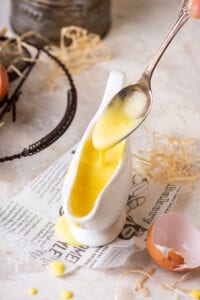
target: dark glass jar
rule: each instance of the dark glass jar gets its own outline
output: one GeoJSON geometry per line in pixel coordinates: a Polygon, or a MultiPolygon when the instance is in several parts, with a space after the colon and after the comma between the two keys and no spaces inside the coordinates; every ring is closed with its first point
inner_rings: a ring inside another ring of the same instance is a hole
{"type": "Polygon", "coordinates": [[[59,43],[60,31],[61,28],[72,25],[80,26],[86,28],[90,32],[101,34],[101,37],[105,36],[109,29],[110,25],[110,12],[111,0],[11,0],[11,25],[15,32],[19,34],[32,30],[36,31],[55,43],[59,43]]]}

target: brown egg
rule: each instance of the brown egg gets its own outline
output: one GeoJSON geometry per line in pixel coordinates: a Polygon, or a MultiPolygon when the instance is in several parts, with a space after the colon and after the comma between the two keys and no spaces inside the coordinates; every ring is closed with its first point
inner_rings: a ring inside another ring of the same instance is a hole
{"type": "Polygon", "coordinates": [[[0,63],[0,102],[5,97],[8,92],[9,82],[8,75],[3,64],[0,63]]]}
{"type": "Polygon", "coordinates": [[[200,234],[199,230],[192,225],[187,219],[181,216],[174,213],[167,213],[169,214],[164,214],[158,217],[156,221],[151,225],[148,231],[147,238],[147,249],[150,255],[155,262],[160,266],[166,269],[180,272],[195,269],[200,266],[200,254],[199,250],[200,244],[200,234]]]}

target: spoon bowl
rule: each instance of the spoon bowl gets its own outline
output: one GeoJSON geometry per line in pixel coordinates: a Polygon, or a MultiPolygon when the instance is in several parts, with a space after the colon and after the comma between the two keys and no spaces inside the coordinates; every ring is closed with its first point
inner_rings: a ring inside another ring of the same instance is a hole
{"type": "Polygon", "coordinates": [[[137,120],[135,127],[131,128],[129,132],[125,135],[117,142],[120,142],[127,137],[140,126],[149,114],[150,111],[152,106],[152,101],[153,101],[151,89],[147,81],[146,83],[143,77],[137,83],[129,85],[123,88],[111,101],[109,105],[113,105],[116,100],[116,98],[120,98],[123,104],[125,112],[129,115],[132,119],[137,120]]]}
{"type": "Polygon", "coordinates": [[[116,94],[112,99],[100,117],[94,128],[92,137],[92,141],[95,148],[99,150],[109,149],[126,138],[135,130],[139,127],[149,114],[152,104],[152,95],[151,91],[147,81],[146,83],[143,78],[135,84],[131,84],[125,87],[116,94]]]}

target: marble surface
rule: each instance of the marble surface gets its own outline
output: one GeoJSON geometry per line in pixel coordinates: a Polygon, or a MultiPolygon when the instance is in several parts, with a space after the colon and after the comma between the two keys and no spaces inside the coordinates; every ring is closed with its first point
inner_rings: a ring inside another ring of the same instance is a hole
{"type": "MultiPolygon", "coordinates": [[[[24,188],[30,181],[46,169],[50,164],[78,141],[81,137],[87,125],[100,103],[108,74],[113,69],[121,70],[127,74],[127,83],[137,80],[146,66],[151,55],[156,50],[172,23],[177,14],[181,0],[153,0],[149,1],[141,0],[113,0],[113,23],[110,33],[105,39],[113,55],[112,61],[99,63],[80,75],[74,77],[78,92],[78,108],[76,116],[70,128],[62,138],[48,149],[33,157],[10,163],[0,165],[0,195],[1,204],[5,203],[24,188]]],[[[145,124],[151,131],[158,130],[163,133],[191,136],[199,139],[200,133],[200,62],[199,58],[200,46],[200,21],[190,20],[188,24],[183,28],[161,61],[153,77],[152,86],[154,101],[151,113],[145,124]]],[[[31,298],[27,293],[27,289],[31,287],[38,287],[39,293],[35,298],[39,300],[51,300],[60,299],[60,292],[64,289],[71,289],[74,293],[74,300],[86,300],[99,299],[109,300],[113,299],[118,279],[123,269],[136,269],[146,270],[151,266],[155,266],[145,251],[135,254],[123,268],[104,271],[100,270],[79,269],[71,275],[61,279],[55,278],[46,270],[28,258],[19,261],[18,257],[1,248],[0,257],[0,300],[22,300],[31,298]]],[[[18,137],[7,119],[8,126],[0,137],[1,153],[19,149],[29,136],[34,140],[35,136],[28,130],[23,132],[23,118],[17,129],[22,130],[18,137]],[[6,143],[6,133],[16,137],[6,143]]],[[[198,189],[188,195],[184,190],[177,203],[175,210],[192,219],[200,229],[199,217],[200,205],[198,199],[198,189]]],[[[41,136],[50,129],[62,113],[64,105],[61,99],[64,91],[64,83],[58,80],[57,101],[55,106],[50,92],[48,96],[52,111],[43,123],[38,123],[36,133],[41,136]]],[[[150,299],[175,299],[174,293],[160,288],[158,284],[148,281],[151,292],[150,299]]],[[[120,284],[120,294],[117,299],[124,300],[133,299],[131,289],[136,277],[131,275],[120,284]]],[[[26,106],[26,96],[34,97],[34,92],[38,84],[36,78],[27,83],[22,107],[23,113],[31,118],[32,110],[26,106]]],[[[157,267],[154,277],[156,281],[171,283],[181,275],[173,274],[157,267]]],[[[1,0],[0,7],[0,27],[9,24],[9,1],[1,0]]],[[[146,138],[143,128],[140,128],[132,137],[133,146],[139,147],[146,138]]],[[[200,288],[197,275],[194,280],[186,282],[184,286],[200,288]]],[[[47,95],[43,92],[41,96],[43,101],[43,109],[47,104],[47,95]]]]}

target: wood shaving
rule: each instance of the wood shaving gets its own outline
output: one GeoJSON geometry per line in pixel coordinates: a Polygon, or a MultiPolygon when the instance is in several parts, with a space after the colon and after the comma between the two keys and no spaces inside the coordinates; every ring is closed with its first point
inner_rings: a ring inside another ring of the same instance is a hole
{"type": "Polygon", "coordinates": [[[162,283],[161,286],[163,288],[171,291],[175,293],[176,297],[176,299],[179,299],[179,295],[180,296],[187,298],[188,298],[188,294],[190,290],[187,290],[179,288],[175,288],[172,286],[166,283],[162,283]]]}
{"type": "Polygon", "coordinates": [[[191,186],[193,186],[198,178],[200,177],[200,173],[195,163],[199,161],[200,157],[197,153],[197,141],[192,138],[180,138],[172,136],[166,135],[157,132],[153,132],[153,148],[149,151],[138,151],[139,154],[133,154],[133,157],[139,161],[139,170],[138,171],[143,173],[147,177],[159,182],[164,183],[170,183],[185,184],[191,186]]]}
{"type": "Polygon", "coordinates": [[[186,273],[177,280],[172,284],[171,285],[167,283],[162,283],[161,286],[162,287],[166,289],[171,290],[187,298],[188,298],[188,294],[190,293],[192,289],[187,288],[179,287],[180,284],[184,282],[187,278],[188,277],[195,272],[200,271],[200,267],[197,268],[186,273]]]}
{"type": "Polygon", "coordinates": [[[15,59],[22,56],[22,47],[20,43],[20,39],[18,37],[16,40],[16,44],[11,42],[10,39],[7,39],[1,43],[0,48],[1,56],[4,57],[10,56],[14,59],[15,59]]]}
{"type": "Polygon", "coordinates": [[[186,273],[177,280],[176,280],[172,286],[172,287],[176,288],[177,287],[183,282],[187,279],[187,277],[196,272],[200,271],[200,267],[197,268],[186,273]]]}
{"type": "Polygon", "coordinates": [[[13,44],[9,39],[4,41],[5,42],[1,43],[0,49],[0,53],[1,57],[6,57],[4,58],[9,57],[9,59],[7,58],[7,62],[6,64],[8,65],[6,69],[7,72],[11,71],[11,70],[15,72],[19,77],[23,77],[24,76],[22,72],[16,66],[18,61],[35,62],[36,62],[36,60],[32,58],[26,57],[23,56],[23,47],[28,49],[28,45],[22,41],[22,37],[17,37],[16,39],[16,43],[13,44]]]}
{"type": "Polygon", "coordinates": [[[18,50],[18,54],[20,55],[24,54],[23,53],[22,43],[20,37],[17,37],[16,40],[18,50]]]}
{"type": "Polygon", "coordinates": [[[133,269],[127,270],[121,273],[116,287],[115,300],[121,299],[119,295],[119,291],[121,280],[126,276],[131,273],[141,274],[143,275],[142,277],[138,279],[138,281],[133,289],[133,292],[142,292],[143,296],[149,296],[150,294],[150,290],[143,286],[147,279],[150,279],[156,285],[164,289],[166,289],[172,291],[175,295],[178,300],[179,296],[183,297],[187,299],[188,299],[190,293],[192,289],[184,288],[178,286],[186,280],[186,278],[195,272],[200,271],[200,267],[186,273],[177,280],[172,284],[164,283],[160,283],[155,280],[151,275],[155,272],[156,268],[150,268],[147,272],[135,269],[133,269]]]}
{"type": "Polygon", "coordinates": [[[150,278],[148,277],[154,273],[156,269],[155,268],[151,268],[146,272],[148,273],[143,274],[143,275],[138,281],[136,285],[133,290],[137,292],[142,292],[144,296],[149,296],[150,294],[150,293],[149,289],[144,286],[145,281],[150,278]]]}
{"type": "Polygon", "coordinates": [[[143,271],[135,269],[133,269],[127,270],[121,273],[116,288],[115,296],[115,300],[118,300],[119,296],[119,289],[121,281],[124,277],[131,273],[141,274],[143,275],[142,278],[139,279],[136,285],[133,289],[133,292],[142,292],[144,296],[148,296],[150,293],[149,288],[148,290],[145,286],[144,288],[144,283],[147,279],[151,279],[153,282],[157,284],[157,283],[153,278],[151,275],[155,272],[156,269],[154,268],[150,268],[148,272],[143,271]]]}
{"type": "Polygon", "coordinates": [[[70,26],[68,27],[62,28],[61,32],[60,47],[58,48],[50,46],[50,48],[54,53],[66,66],[72,74],[79,74],[83,71],[88,68],[92,65],[100,61],[106,60],[110,60],[111,56],[110,52],[106,46],[101,40],[99,35],[87,32],[87,30],[77,26],[70,26]]]}
{"type": "Polygon", "coordinates": [[[25,77],[24,76],[17,67],[16,68],[13,64],[11,65],[10,65],[8,69],[7,70],[7,71],[12,70],[20,77],[23,78],[21,77],[25,77]]]}
{"type": "Polygon", "coordinates": [[[13,43],[8,39],[1,43],[0,48],[0,54],[1,58],[4,58],[4,65],[8,73],[10,70],[11,69],[21,76],[22,74],[15,65],[15,63],[23,58],[23,53],[22,44],[20,38],[16,38],[16,43],[13,43]]]}

